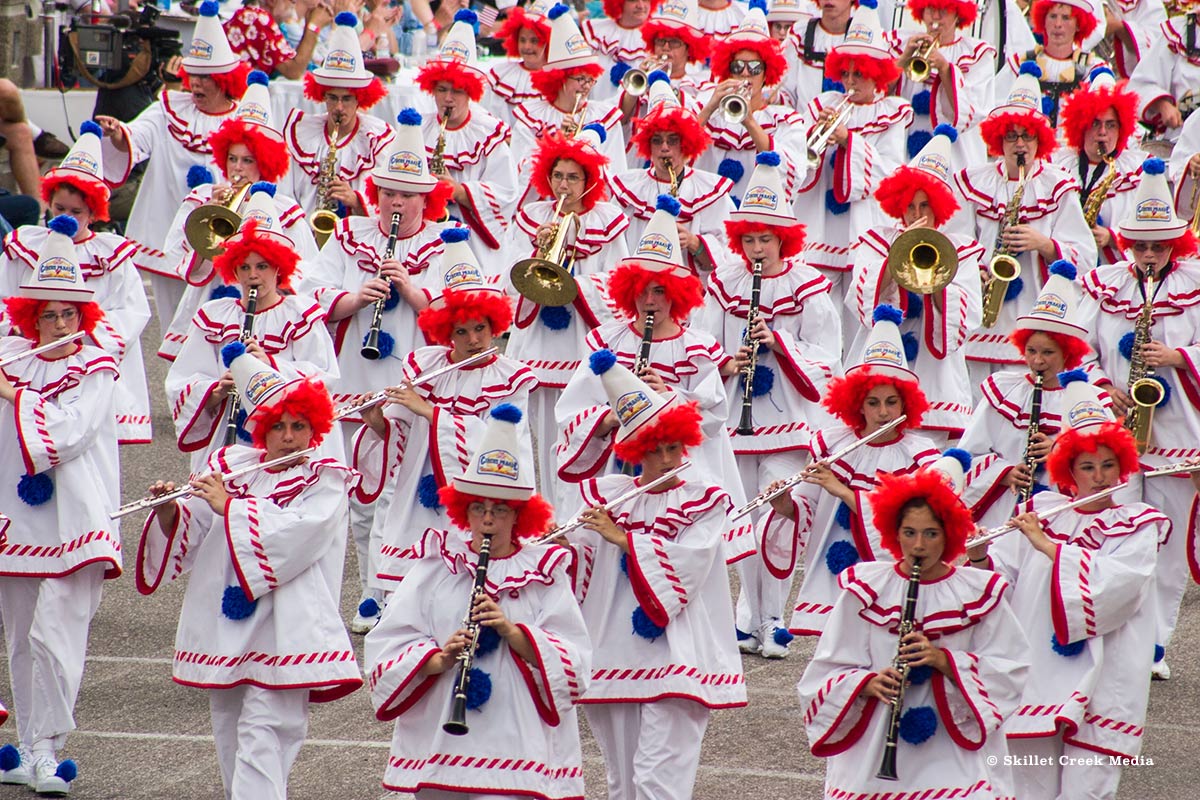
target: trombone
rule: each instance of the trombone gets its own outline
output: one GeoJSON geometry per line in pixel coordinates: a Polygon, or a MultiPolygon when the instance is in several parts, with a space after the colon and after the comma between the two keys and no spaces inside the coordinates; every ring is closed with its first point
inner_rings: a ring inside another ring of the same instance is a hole
{"type": "Polygon", "coordinates": [[[204,259],[211,260],[222,253],[225,241],[237,231],[243,219],[236,211],[240,208],[252,184],[247,182],[232,193],[225,203],[211,201],[193,210],[186,219],[184,227],[186,240],[194,252],[204,259]]]}
{"type": "Polygon", "coordinates": [[[849,112],[850,98],[847,93],[832,110],[832,115],[826,118],[825,122],[818,122],[811,131],[806,141],[806,158],[809,168],[813,170],[820,169],[822,159],[830,143],[835,132],[844,123],[849,112]]]}
{"type": "Polygon", "coordinates": [[[629,69],[621,79],[621,86],[625,93],[632,97],[641,97],[649,88],[649,74],[656,70],[663,69],[667,63],[667,56],[645,58],[638,67],[629,69]]]}
{"type": "Polygon", "coordinates": [[[737,124],[742,123],[750,112],[750,105],[751,89],[749,80],[743,80],[735,92],[726,96],[720,101],[719,108],[730,123],[737,124]]]}
{"type": "Polygon", "coordinates": [[[887,269],[899,287],[921,295],[929,295],[940,291],[952,282],[957,272],[959,261],[955,247],[948,237],[936,230],[929,228],[915,228],[900,234],[889,248],[887,259],[887,269]]]}
{"type": "Polygon", "coordinates": [[[926,43],[918,47],[911,56],[905,71],[910,80],[916,83],[923,83],[928,79],[932,71],[931,58],[934,52],[938,49],[939,23],[934,22],[928,31],[929,39],[926,43]]]}
{"type": "Polygon", "coordinates": [[[519,294],[537,304],[544,306],[564,306],[572,304],[578,295],[578,286],[570,269],[572,246],[582,225],[579,216],[573,212],[561,213],[566,199],[566,194],[560,196],[554,211],[550,244],[540,248],[534,257],[520,260],[510,269],[510,281],[519,294]]]}

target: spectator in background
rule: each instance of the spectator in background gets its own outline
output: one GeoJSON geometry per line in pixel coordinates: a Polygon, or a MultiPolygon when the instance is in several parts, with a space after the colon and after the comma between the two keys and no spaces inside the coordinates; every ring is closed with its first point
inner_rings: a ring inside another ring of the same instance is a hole
{"type": "Polygon", "coordinates": [[[285,16],[293,3],[289,0],[248,0],[223,27],[233,52],[253,68],[269,74],[277,73],[291,80],[299,79],[307,69],[322,30],[332,22],[334,13],[330,4],[324,0],[310,6],[304,16],[304,29],[296,47],[289,43],[275,18],[285,16]]]}

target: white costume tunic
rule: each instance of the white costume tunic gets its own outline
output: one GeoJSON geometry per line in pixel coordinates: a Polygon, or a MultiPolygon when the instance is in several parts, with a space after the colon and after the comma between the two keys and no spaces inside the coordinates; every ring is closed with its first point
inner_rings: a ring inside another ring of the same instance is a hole
{"type": "MultiPolygon", "coordinates": [[[[681,209],[677,220],[688,227],[691,233],[699,237],[706,267],[710,269],[731,259],[723,223],[736,208],[730,196],[733,186],[731,181],[712,172],[687,167],[681,177],[678,199],[681,209]]],[[[609,184],[614,201],[622,206],[631,223],[625,234],[627,248],[632,252],[636,250],[646,226],[656,209],[659,194],[669,194],[671,186],[668,181],[660,181],[651,169],[637,169],[610,175],[609,184]]],[[[694,271],[701,271],[697,257],[688,252],[685,256],[686,262],[694,271]]]]}
{"type": "Polygon", "coordinates": [[[534,663],[524,661],[502,639],[496,650],[476,657],[475,666],[490,676],[491,695],[480,707],[466,711],[470,736],[452,736],[441,730],[457,676],[456,668],[430,677],[418,673],[460,626],[474,583],[478,555],[471,550],[468,533],[427,530],[419,544],[419,561],[392,597],[379,624],[367,636],[364,649],[372,704],[380,721],[397,720],[383,786],[394,791],[444,790],[477,796],[516,795],[562,800],[583,800],[582,756],[574,705],[588,689],[593,648],[572,593],[568,550],[525,543],[512,555],[488,560],[486,592],[498,601],[506,617],[523,630],[538,657],[534,663]]]}
{"type": "MultiPolygon", "coordinates": [[[[1172,17],[1161,23],[1154,42],[1138,62],[1130,78],[1128,89],[1139,96],[1141,120],[1148,124],[1153,124],[1148,114],[1148,107],[1161,98],[1174,99],[1182,114],[1187,108],[1195,109],[1200,101],[1200,27],[1197,23],[1200,14],[1194,12],[1188,15],[1172,17]]],[[[1169,142],[1179,139],[1180,129],[1169,129],[1162,134],[1169,142]]]]}
{"type": "MultiPolygon", "coordinates": [[[[732,194],[740,198],[747,188],[756,164],[758,151],[751,136],[742,123],[731,123],[718,108],[708,119],[704,129],[712,138],[712,145],[694,161],[698,169],[716,173],[724,160],[731,159],[741,165],[744,174],[731,187],[732,194]]],[[[768,137],[769,145],[767,149],[776,151],[781,157],[784,170],[784,190],[790,196],[794,196],[796,188],[804,179],[807,170],[804,162],[793,155],[794,151],[784,146],[793,131],[803,127],[803,118],[793,109],[785,105],[771,104],[754,111],[753,115],[768,137]]]]}
{"type": "MultiPolygon", "coordinates": [[[[113,411],[116,416],[118,441],[122,444],[149,443],[152,439],[150,402],[140,338],[151,314],[142,281],[134,266],[135,244],[117,234],[88,232],[82,240],[75,242],[75,251],[87,286],[96,292],[94,300],[106,314],[97,324],[89,340],[113,356],[120,368],[113,400],[113,411]]],[[[38,254],[44,251],[48,228],[24,226],[15,230],[5,239],[3,257],[0,263],[0,297],[16,296],[27,269],[33,269],[40,260],[38,254]]]]}
{"type": "MultiPolygon", "coordinates": [[[[479,441],[492,408],[504,402],[527,408],[529,393],[538,383],[530,370],[511,358],[500,355],[485,363],[457,369],[413,388],[434,407],[432,423],[396,403],[385,406],[386,432],[382,438],[368,426],[362,426],[353,439],[352,464],[365,475],[355,497],[364,504],[377,503],[371,533],[372,550],[379,556],[379,573],[370,582],[390,589],[414,567],[418,542],[427,527],[447,524],[444,508],[431,493],[467,471],[472,443],[479,441]]],[[[448,365],[451,349],[435,345],[416,350],[404,360],[403,379],[408,379],[448,365]]],[[[522,455],[532,455],[527,426],[520,425],[522,455]]]]}
{"type": "Polygon", "coordinates": [[[618,62],[637,68],[649,54],[641,34],[641,25],[626,29],[609,16],[580,20],[580,31],[584,39],[596,53],[603,72],[592,91],[598,99],[618,99],[623,93],[619,80],[615,85],[611,78],[611,69],[618,62]]]}
{"type": "MultiPolygon", "coordinates": [[[[223,446],[229,398],[224,399],[211,413],[205,406],[227,369],[222,362],[221,347],[240,338],[245,312],[241,299],[223,298],[207,302],[197,311],[177,360],[172,363],[165,381],[166,395],[170,404],[180,450],[191,453],[192,472],[199,471],[207,462],[210,454],[223,446]]],[[[254,337],[272,360],[272,366],[287,379],[310,377],[326,380],[338,377],[338,368],[331,340],[323,325],[324,312],[316,301],[298,296],[285,296],[271,308],[258,308],[254,321],[254,337]]],[[[341,458],[343,451],[339,428],[335,428],[322,444],[322,452],[341,458]]]]}
{"type": "Polygon", "coordinates": [[[727,35],[734,31],[747,13],[747,6],[733,0],[728,0],[725,6],[717,9],[708,8],[702,5],[698,6],[699,16],[699,28],[710,37],[727,35]]]}
{"type": "Polygon", "coordinates": [[[1182,127],[1179,139],[1172,150],[1168,166],[1168,177],[1175,191],[1174,198],[1177,216],[1186,220],[1192,220],[1195,211],[1192,201],[1193,193],[1197,188],[1190,171],[1186,169],[1192,156],[1200,152],[1200,115],[1192,114],[1182,127]]]}
{"type": "MultiPolygon", "coordinates": [[[[456,129],[446,128],[443,155],[448,177],[460,183],[467,196],[466,204],[451,202],[446,209],[451,216],[464,222],[481,245],[491,250],[500,249],[518,193],[517,168],[508,144],[512,132],[507,124],[478,105],[472,104],[466,123],[456,129]]],[[[435,112],[423,115],[422,134],[428,156],[432,156],[439,138],[439,122],[435,112]]]]}
{"type": "Polygon", "coordinates": [[[812,754],[827,759],[825,798],[941,797],[986,800],[1013,795],[991,781],[987,764],[1003,760],[1008,750],[999,726],[1015,707],[1028,670],[1028,646],[1019,621],[1004,598],[1010,586],[997,574],[956,567],[937,581],[921,582],[914,615],[918,627],[950,660],[950,676],[932,669],[930,678],[908,685],[904,699],[905,710],[926,709],[937,721],[931,737],[916,746],[901,738],[896,741],[899,782],[875,778],[883,753],[892,709],[864,693],[865,685],[896,657],[899,624],[909,582],[894,561],[853,566],[841,575],[842,592],[817,649],[797,687],[812,754]]]}
{"type": "Polygon", "coordinates": [[[1130,76],[1142,59],[1150,53],[1155,39],[1159,36],[1160,27],[1168,21],[1163,3],[1150,0],[1117,0],[1104,8],[1119,21],[1132,40],[1133,48],[1114,36],[1113,68],[1120,76],[1130,76]]]}
{"type": "Polygon", "coordinates": [[[532,86],[531,71],[527,69],[522,59],[510,59],[492,63],[487,75],[488,89],[480,101],[489,112],[512,127],[514,123],[513,108],[521,104],[540,97],[540,93],[532,86]]]}
{"type": "MultiPolygon", "coordinates": [[[[1054,241],[1056,259],[1065,259],[1084,268],[1096,261],[1095,240],[1083,218],[1078,183],[1072,175],[1053,165],[1035,159],[1028,167],[1019,220],[1054,241]]],[[[1001,222],[1006,218],[1008,202],[1017,186],[1016,180],[1008,180],[1003,158],[993,163],[972,167],[955,174],[955,185],[964,203],[948,227],[976,239],[987,249],[984,265],[990,263],[1001,222]]],[[[1018,316],[1033,305],[1041,290],[1049,263],[1031,250],[1015,255],[1021,266],[1022,289],[1015,298],[1004,302],[995,327],[971,333],[966,346],[966,359],[993,368],[1007,364],[1022,364],[1023,360],[1008,341],[1018,316]]]]}
{"type": "MultiPolygon", "coordinates": [[[[756,527],[756,535],[760,538],[759,551],[770,573],[779,578],[788,578],[794,573],[798,557],[803,559],[804,577],[788,627],[792,633],[800,635],[820,635],[839,593],[838,575],[832,571],[830,563],[884,560],[890,560],[892,556],[882,549],[880,535],[871,522],[867,495],[877,486],[879,474],[909,474],[941,456],[933,442],[919,433],[906,431],[899,438],[887,443],[870,442],[829,465],[836,477],[854,493],[858,512],[854,514],[832,495],[814,484],[802,483],[793,488],[790,496],[795,503],[796,520],[790,520],[770,509],[756,527]]],[[[828,458],[861,436],[839,421],[814,434],[809,445],[815,460],[828,458]]]]}
{"type": "MultiPolygon", "coordinates": [[[[293,108],[285,123],[283,133],[291,160],[288,174],[280,181],[280,188],[310,214],[320,206],[319,190],[321,169],[332,144],[326,132],[327,113],[309,113],[293,108]]],[[[364,112],[359,112],[353,129],[341,140],[337,142],[336,177],[347,182],[358,195],[361,208],[366,209],[365,183],[378,158],[394,137],[394,131],[387,122],[364,112]]]]}
{"type": "MultiPolygon", "coordinates": [[[[215,288],[223,285],[210,260],[199,257],[188,242],[185,233],[185,224],[189,215],[200,206],[212,202],[213,184],[204,184],[191,191],[174,217],[164,245],[165,254],[164,265],[170,265],[187,286],[163,337],[158,353],[164,359],[175,360],[186,337],[192,318],[200,306],[209,300],[215,288]]],[[[317,257],[318,251],[305,211],[292,199],[277,193],[274,198],[281,233],[291,239],[302,261],[292,279],[293,285],[299,282],[303,266],[317,257]]]]}
{"type": "Polygon", "coordinates": [[[844,34],[829,33],[822,25],[820,15],[805,14],[793,26],[789,34],[788,44],[795,50],[797,60],[794,68],[790,62],[783,84],[797,104],[803,103],[827,90],[828,82],[824,75],[824,62],[832,48],[843,40],[844,34]],[[808,40],[810,25],[812,30],[811,43],[806,47],[808,40]]]}
{"type": "MultiPolygon", "coordinates": [[[[537,151],[540,138],[550,132],[559,131],[564,119],[569,116],[570,109],[561,110],[539,95],[514,107],[513,112],[511,151],[516,164],[519,183],[528,185],[532,160],[537,151]]],[[[624,163],[626,148],[625,140],[621,125],[622,111],[611,101],[590,99],[586,101],[575,117],[579,128],[591,123],[598,123],[605,129],[607,138],[598,149],[614,166],[624,163]]]]}
{"type": "MultiPolygon", "coordinates": [[[[972,464],[966,475],[966,487],[961,496],[979,525],[990,529],[1005,523],[1013,516],[1017,498],[1002,482],[1012,470],[1023,463],[1029,428],[1034,386],[1032,375],[1025,371],[1008,370],[991,374],[981,385],[982,396],[958,445],[972,454],[972,464]]],[[[1063,430],[1062,411],[1062,388],[1050,389],[1043,387],[1040,407],[1039,430],[1053,439],[1063,430]]],[[[1045,488],[1046,477],[1043,465],[1039,464],[1034,475],[1035,484],[1045,488]]],[[[1111,410],[1111,398],[1101,391],[1101,402],[1111,410]]]]}
{"type": "Polygon", "coordinates": [[[900,327],[906,348],[915,347],[915,356],[907,356],[908,366],[916,375],[929,403],[921,429],[957,438],[969,422],[974,395],[967,368],[965,346],[970,333],[980,326],[982,319],[982,299],[978,277],[984,250],[973,238],[949,234],[959,260],[958,269],[952,281],[936,295],[918,296],[902,292],[894,280],[885,293],[880,288],[887,271],[887,255],[892,244],[902,231],[897,227],[888,226],[870,230],[859,238],[853,252],[853,271],[844,302],[859,322],[856,337],[848,352],[848,363],[859,363],[868,337],[875,307],[881,304],[890,304],[903,309],[907,315],[900,327]],[[936,308],[935,297],[941,302],[942,310],[936,308]],[[921,304],[916,308],[914,298],[921,304]]]}
{"type": "MultiPolygon", "coordinates": [[[[1110,237],[1109,245],[1098,249],[1099,265],[1112,264],[1126,259],[1117,245],[1117,226],[1122,220],[1132,216],[1135,210],[1136,190],[1142,179],[1141,165],[1147,156],[1146,152],[1128,146],[1114,161],[1113,168],[1102,164],[1103,169],[1097,172],[1097,165],[1088,163],[1085,176],[1081,176],[1079,153],[1068,147],[1060,147],[1052,157],[1051,161],[1069,174],[1079,176],[1080,202],[1084,204],[1100,182],[1108,177],[1110,169],[1115,169],[1117,176],[1108,188],[1096,224],[1107,229],[1110,237]]],[[[1090,267],[1081,265],[1081,273],[1090,267]]]]}

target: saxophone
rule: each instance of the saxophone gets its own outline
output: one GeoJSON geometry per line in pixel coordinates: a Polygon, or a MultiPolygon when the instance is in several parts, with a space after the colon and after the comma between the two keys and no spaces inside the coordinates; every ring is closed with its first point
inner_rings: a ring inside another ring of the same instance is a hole
{"type": "Polygon", "coordinates": [[[449,108],[440,117],[439,134],[432,155],[430,156],[428,164],[430,173],[436,176],[445,176],[447,172],[445,164],[444,155],[446,144],[445,133],[449,115],[449,108]]]}
{"type": "Polygon", "coordinates": [[[1136,441],[1138,454],[1144,454],[1148,445],[1155,408],[1163,402],[1165,394],[1162,383],[1156,379],[1154,369],[1146,365],[1142,350],[1143,346],[1150,343],[1155,287],[1155,278],[1151,275],[1146,279],[1144,304],[1135,323],[1128,381],[1128,392],[1133,404],[1126,415],[1124,426],[1131,431],[1136,441]]]}
{"type": "Polygon", "coordinates": [[[1118,175],[1113,165],[1114,159],[1111,154],[1106,152],[1101,144],[1100,155],[1108,170],[1104,176],[1089,193],[1084,203],[1083,212],[1086,221],[1089,228],[1095,227],[1100,214],[1101,208],[1107,197],[1109,189],[1115,181],[1118,175]]]}
{"type": "Polygon", "coordinates": [[[1020,211],[1027,179],[1024,154],[1017,154],[1018,184],[1007,205],[1005,214],[998,228],[996,239],[993,249],[993,257],[989,265],[991,276],[984,289],[983,308],[983,327],[988,328],[994,327],[1005,298],[1008,285],[1020,275],[1021,268],[1018,259],[1009,253],[1003,243],[1003,234],[1010,227],[1020,224],[1020,211]]]}
{"type": "Polygon", "coordinates": [[[339,220],[336,213],[337,201],[331,196],[332,184],[336,178],[339,150],[336,141],[330,141],[328,151],[322,160],[317,182],[318,196],[318,209],[309,216],[309,224],[319,249],[323,246],[333,232],[339,220]]]}

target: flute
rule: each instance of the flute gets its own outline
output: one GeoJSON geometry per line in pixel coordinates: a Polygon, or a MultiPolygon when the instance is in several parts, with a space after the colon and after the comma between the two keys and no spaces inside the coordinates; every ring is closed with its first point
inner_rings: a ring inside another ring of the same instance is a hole
{"type": "MultiPolygon", "coordinates": [[[[665,473],[659,477],[645,484],[635,487],[602,506],[607,510],[611,510],[670,480],[691,466],[691,462],[684,462],[677,467],[665,473]]],[[[584,524],[581,515],[576,515],[571,520],[556,528],[533,543],[537,545],[543,545],[551,542],[555,539],[577,529],[584,524]]]]}
{"type": "MultiPolygon", "coordinates": [[[[1128,482],[1123,482],[1115,486],[1110,487],[1099,492],[1038,512],[1036,516],[1039,522],[1047,520],[1063,512],[1085,505],[1112,495],[1128,486],[1128,482]]],[[[1002,525],[966,541],[966,547],[971,548],[988,543],[1016,529],[1016,525],[1010,521],[1002,525]]]]}
{"type": "MultiPolygon", "coordinates": [[[[382,356],[379,343],[384,307],[390,295],[391,285],[389,281],[389,294],[375,301],[370,327],[359,353],[366,360],[377,360],[382,356]]],[[[395,212],[391,215],[389,236],[383,258],[384,262],[393,259],[401,220],[400,212],[395,212]]],[[[374,277],[379,278],[383,277],[382,261],[374,277]]]]}
{"type": "MultiPolygon", "coordinates": [[[[228,396],[228,407],[225,431],[224,446],[229,447],[237,441],[238,421],[238,413],[241,404],[239,394],[235,388],[228,396]]],[[[256,312],[258,291],[257,287],[249,287],[247,295],[243,325],[239,340],[245,342],[252,338],[253,332],[254,319],[256,312]]]]}
{"type": "Polygon", "coordinates": [[[24,352],[15,354],[0,361],[0,369],[29,357],[35,356],[55,349],[66,344],[77,341],[87,335],[86,331],[79,331],[75,333],[46,344],[36,347],[24,352]]]}
{"type": "MultiPolygon", "coordinates": [[[[401,384],[411,388],[426,383],[435,378],[447,373],[469,366],[486,359],[498,353],[498,348],[494,346],[458,362],[450,363],[421,374],[401,384]]],[[[366,399],[355,404],[348,404],[336,410],[334,420],[338,421],[372,407],[384,403],[387,399],[386,390],[373,393],[366,399]]]]}

